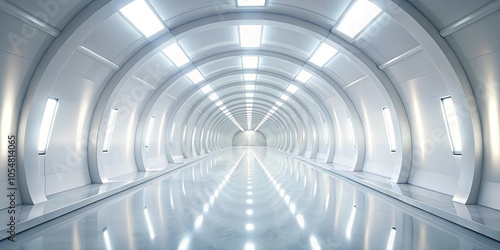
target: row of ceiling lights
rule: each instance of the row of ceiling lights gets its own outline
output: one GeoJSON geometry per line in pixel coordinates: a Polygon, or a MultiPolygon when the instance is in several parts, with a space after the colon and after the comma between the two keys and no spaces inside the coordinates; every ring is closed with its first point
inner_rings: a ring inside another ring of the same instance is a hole
{"type": "MultiPolygon", "coordinates": [[[[349,10],[342,18],[338,25],[334,29],[352,39],[358,35],[362,30],[378,16],[381,11],[377,6],[367,0],[357,0],[349,6],[349,10]]],[[[164,24],[146,0],[136,0],[121,9],[120,13],[128,19],[131,24],[136,27],[147,39],[165,28],[164,24]]],[[[258,48],[261,44],[263,29],[263,25],[238,25],[239,39],[241,48],[258,48]]],[[[318,47],[310,58],[309,62],[321,68],[337,54],[338,50],[323,41],[318,47]]],[[[176,41],[162,50],[169,60],[179,68],[191,62],[188,56],[176,41]]],[[[200,90],[205,94],[211,93],[208,97],[241,131],[245,131],[242,127],[235,119],[216,93],[208,83],[200,90]]],[[[250,69],[257,69],[259,64],[259,56],[242,56],[242,60],[243,70],[250,69]]],[[[237,7],[262,7],[266,6],[266,0],[236,0],[237,7]]],[[[198,84],[206,79],[197,68],[185,74],[193,84],[198,84]]],[[[247,93],[247,116],[248,130],[251,130],[251,124],[253,101],[253,93],[247,93]]],[[[254,130],[258,130],[283,104],[279,99],[254,130]]],[[[304,69],[301,69],[295,78],[296,81],[305,84],[311,79],[313,75],[304,69]]],[[[243,81],[256,81],[257,74],[243,73],[243,81]]],[[[296,85],[291,84],[287,87],[286,92],[293,94],[299,89],[296,85]]],[[[280,99],[286,102],[290,97],[285,94],[281,94],[280,99]]],[[[255,87],[255,85],[246,85],[251,86],[255,87]]]]}

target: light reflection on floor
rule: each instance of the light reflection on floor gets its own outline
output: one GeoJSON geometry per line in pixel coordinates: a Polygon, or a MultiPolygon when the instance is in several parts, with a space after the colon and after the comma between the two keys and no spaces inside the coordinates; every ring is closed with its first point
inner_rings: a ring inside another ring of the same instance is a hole
{"type": "Polygon", "coordinates": [[[82,209],[63,219],[56,225],[43,225],[18,235],[19,242],[7,248],[12,249],[315,249],[500,249],[500,243],[472,233],[462,234],[453,230],[453,224],[448,227],[444,221],[422,212],[417,214],[402,207],[366,188],[362,189],[311,168],[284,154],[262,148],[236,148],[207,159],[143,186],[82,209]]]}

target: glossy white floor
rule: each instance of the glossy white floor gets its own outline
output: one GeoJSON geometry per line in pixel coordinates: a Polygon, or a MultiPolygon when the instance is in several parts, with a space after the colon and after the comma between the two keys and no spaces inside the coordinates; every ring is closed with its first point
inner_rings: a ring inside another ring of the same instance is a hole
{"type": "Polygon", "coordinates": [[[341,180],[310,167],[291,157],[273,150],[264,148],[235,148],[225,152],[98,202],[19,234],[15,245],[5,240],[0,243],[0,249],[314,249],[500,249],[500,243],[407,205],[363,186],[341,180]]]}

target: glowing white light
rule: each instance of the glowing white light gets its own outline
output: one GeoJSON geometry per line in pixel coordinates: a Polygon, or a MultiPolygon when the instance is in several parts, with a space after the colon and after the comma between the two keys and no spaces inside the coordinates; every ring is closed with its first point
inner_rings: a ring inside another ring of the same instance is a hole
{"type": "MultiPolygon", "coordinates": [[[[198,69],[194,69],[186,75],[190,81],[194,83],[194,84],[198,84],[200,82],[204,80],[204,78],[203,76],[198,69]]],[[[207,86],[209,86],[208,84],[207,86]]]]}
{"type": "MultiPolygon", "coordinates": [[[[44,112],[42,117],[42,121],[39,134],[38,145],[38,150],[39,154],[44,154],[46,151],[49,141],[52,129],[56,114],[58,106],[58,100],[53,98],[48,98],[46,102],[46,104],[44,112]]],[[[108,126],[109,128],[109,124],[108,122],[108,126]]]]}
{"type": "Polygon", "coordinates": [[[113,132],[117,114],[118,110],[116,109],[112,109],[110,113],[110,117],[109,117],[103,146],[103,152],[108,152],[110,147],[111,140],[113,132]]]}
{"type": "Polygon", "coordinates": [[[265,6],[266,2],[266,0],[237,0],[237,6],[240,7],[260,7],[265,6]]]}
{"type": "Polygon", "coordinates": [[[285,100],[283,101],[288,101],[289,97],[288,95],[282,94],[280,97],[280,99],[285,100]]]}
{"type": "Polygon", "coordinates": [[[259,58],[258,56],[242,56],[242,63],[243,69],[254,69],[258,68],[259,58]]]}
{"type": "Polygon", "coordinates": [[[209,205],[207,204],[206,203],[203,207],[203,212],[206,213],[209,211],[209,205]]]}
{"type": "Polygon", "coordinates": [[[255,250],[255,245],[251,243],[246,243],[244,249],[247,250],[255,250]]]}
{"type": "Polygon", "coordinates": [[[443,117],[445,121],[450,143],[452,150],[455,155],[461,155],[462,149],[462,145],[459,126],[458,121],[458,117],[452,101],[451,97],[446,97],[441,99],[443,117]]]}
{"type": "Polygon", "coordinates": [[[249,223],[250,224],[247,224],[245,225],[245,229],[248,231],[250,231],[254,230],[254,225],[249,223]]]}
{"type": "Polygon", "coordinates": [[[246,212],[246,214],[250,216],[251,215],[253,215],[253,210],[249,209],[247,209],[246,212]]]}
{"type": "Polygon", "coordinates": [[[239,30],[240,46],[243,47],[259,47],[261,43],[262,29],[262,25],[239,25],[239,30]]]}
{"type": "Polygon", "coordinates": [[[141,0],[136,0],[131,3],[120,9],[120,13],[122,13],[128,20],[137,29],[147,38],[155,34],[164,28],[163,22],[161,21],[145,1],[141,0]]]}
{"type": "Polygon", "coordinates": [[[373,19],[375,19],[381,11],[377,6],[369,1],[363,0],[357,0],[352,6],[349,10],[347,14],[345,15],[336,29],[339,31],[352,38],[356,37],[373,19]]]}
{"type": "Polygon", "coordinates": [[[313,75],[309,72],[303,69],[301,69],[301,70],[294,79],[300,82],[305,84],[306,83],[311,79],[313,75]]]}
{"type": "Polygon", "coordinates": [[[296,217],[297,222],[302,229],[303,229],[305,224],[303,216],[300,214],[299,213],[296,217]]]}
{"type": "Polygon", "coordinates": [[[311,248],[314,250],[321,250],[321,246],[320,246],[318,241],[316,237],[312,236],[310,236],[310,240],[311,248]]]}
{"type": "Polygon", "coordinates": [[[216,106],[220,106],[224,103],[221,101],[219,101],[215,103],[216,106]]]}
{"type": "Polygon", "coordinates": [[[352,120],[350,116],[348,116],[349,134],[350,132],[352,144],[355,149],[356,147],[356,141],[354,132],[354,128],[352,122],[352,120]]]}
{"type": "Polygon", "coordinates": [[[383,115],[385,123],[387,133],[389,141],[390,150],[391,152],[395,152],[396,150],[396,141],[395,132],[393,124],[393,122],[389,109],[386,107],[384,107],[383,110],[383,115]]]}
{"type": "Polygon", "coordinates": [[[396,233],[396,229],[397,228],[393,227],[392,228],[388,239],[387,248],[385,249],[390,250],[394,249],[394,245],[396,233]]]}
{"type": "Polygon", "coordinates": [[[247,195],[252,195],[253,193],[249,191],[248,193],[247,191],[247,195]]]}
{"type": "Polygon", "coordinates": [[[106,249],[110,250],[112,249],[111,244],[110,237],[109,239],[109,234],[106,226],[103,231],[103,237],[105,242],[106,248],[106,249]]]}
{"type": "Polygon", "coordinates": [[[330,61],[337,52],[337,50],[329,45],[325,43],[322,43],[315,52],[310,59],[310,62],[318,66],[318,67],[322,67],[329,61],[330,61]]]}
{"type": "Polygon", "coordinates": [[[255,90],[255,85],[248,84],[246,85],[245,86],[245,90],[249,91],[254,90],[255,90]]]}
{"type": "Polygon", "coordinates": [[[179,45],[178,43],[174,43],[162,50],[164,54],[168,57],[170,61],[180,68],[182,66],[186,64],[190,61],[188,57],[179,45]]]}
{"type": "Polygon", "coordinates": [[[154,125],[155,119],[155,118],[156,117],[152,116],[149,121],[147,130],[146,131],[145,143],[145,147],[149,147],[152,131],[154,125]]]}
{"type": "Polygon", "coordinates": [[[257,77],[257,75],[255,74],[249,73],[245,73],[247,74],[243,74],[244,81],[255,81],[257,77]]]}
{"type": "Polygon", "coordinates": [[[289,207],[292,214],[295,214],[296,208],[295,204],[291,203],[289,207]]]}
{"type": "Polygon", "coordinates": [[[253,200],[251,199],[247,199],[246,202],[248,204],[252,204],[253,202],[253,200]]]}
{"type": "Polygon", "coordinates": [[[288,92],[292,94],[292,95],[296,93],[297,92],[299,88],[296,86],[292,84],[289,84],[289,85],[286,90],[288,92]]]}
{"type": "Polygon", "coordinates": [[[199,215],[196,219],[195,221],[195,225],[194,226],[195,230],[198,230],[201,226],[203,222],[204,217],[203,215],[199,215]]]}
{"type": "Polygon", "coordinates": [[[209,99],[212,101],[214,101],[220,98],[219,97],[217,94],[218,93],[212,93],[209,97],[209,99]]]}

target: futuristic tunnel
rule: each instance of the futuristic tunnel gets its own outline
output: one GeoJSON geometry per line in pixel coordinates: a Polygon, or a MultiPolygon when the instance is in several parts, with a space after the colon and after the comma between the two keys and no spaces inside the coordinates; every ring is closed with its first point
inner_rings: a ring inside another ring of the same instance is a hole
{"type": "Polygon", "coordinates": [[[500,1],[492,0],[155,0],[0,0],[0,120],[0,196],[1,248],[22,249],[500,249],[500,29],[500,1]]]}

